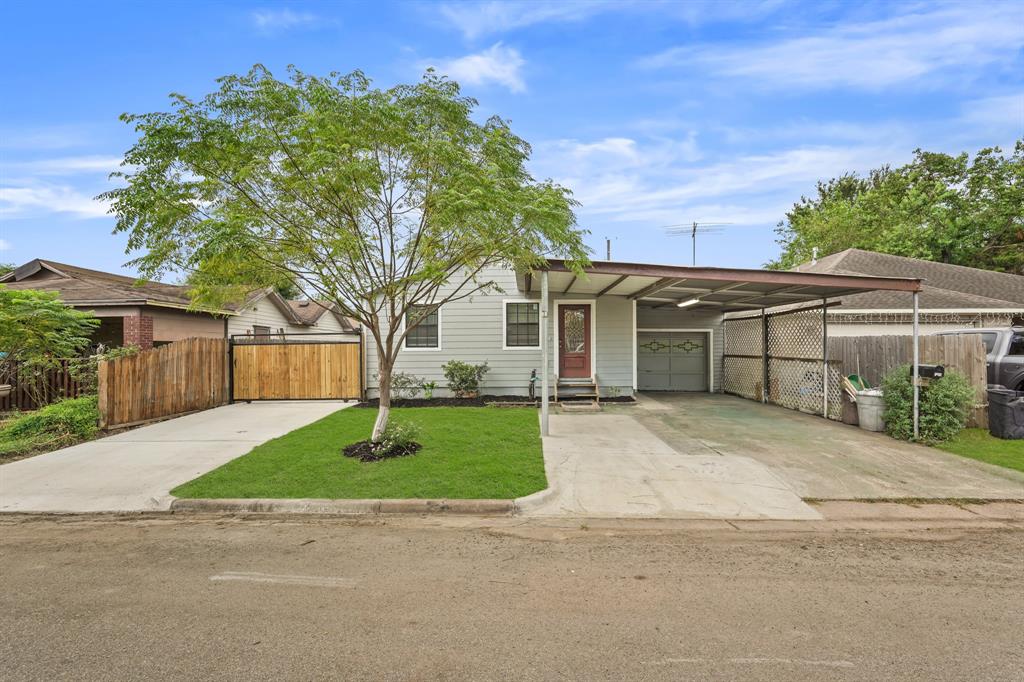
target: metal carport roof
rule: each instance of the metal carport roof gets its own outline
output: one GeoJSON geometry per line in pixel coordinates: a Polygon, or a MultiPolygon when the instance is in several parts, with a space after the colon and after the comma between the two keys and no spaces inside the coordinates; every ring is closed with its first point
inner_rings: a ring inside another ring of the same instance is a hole
{"type": "MultiPolygon", "coordinates": [[[[878,290],[895,291],[911,293],[921,291],[920,279],[886,277],[841,275],[788,271],[663,265],[605,261],[595,261],[585,268],[582,275],[575,274],[565,260],[549,259],[547,269],[551,294],[617,295],[659,306],[700,299],[691,308],[711,307],[727,312],[757,309],[802,303],[878,290]]],[[[540,292],[540,278],[533,273],[517,273],[520,290],[534,292],[540,292]]]]}

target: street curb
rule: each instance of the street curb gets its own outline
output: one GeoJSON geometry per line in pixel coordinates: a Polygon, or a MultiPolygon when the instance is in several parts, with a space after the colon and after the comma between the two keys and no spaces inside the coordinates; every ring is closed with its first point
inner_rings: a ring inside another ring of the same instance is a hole
{"type": "Polygon", "coordinates": [[[321,514],[432,514],[438,513],[486,515],[512,515],[516,510],[515,500],[499,499],[270,499],[191,499],[177,498],[171,502],[170,509],[175,512],[268,513],[321,514]]]}
{"type": "Polygon", "coordinates": [[[532,494],[514,499],[514,513],[516,514],[537,509],[541,507],[557,493],[557,487],[553,484],[547,488],[532,494]]]}

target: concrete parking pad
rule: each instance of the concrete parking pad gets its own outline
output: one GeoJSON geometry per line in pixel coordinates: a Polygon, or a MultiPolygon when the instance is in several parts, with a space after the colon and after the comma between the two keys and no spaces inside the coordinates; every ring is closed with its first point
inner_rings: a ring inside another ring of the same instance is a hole
{"type": "Polygon", "coordinates": [[[544,438],[544,453],[548,479],[556,491],[541,506],[523,511],[530,516],[631,517],[766,519],[821,519],[820,515],[803,501],[790,487],[767,467],[748,457],[720,455],[716,453],[682,456],[646,428],[633,415],[604,413],[589,415],[550,415],[551,436],[544,438]]]}
{"type": "Polygon", "coordinates": [[[116,435],[0,466],[0,512],[112,512],[168,510],[172,499],[169,490],[248,452],[258,444],[285,434],[353,404],[339,401],[288,401],[230,405],[143,427],[116,435]]]}
{"type": "Polygon", "coordinates": [[[720,394],[653,394],[642,396],[641,402],[628,413],[680,455],[749,457],[769,469],[801,497],[827,499],[959,498],[1000,499],[1024,499],[1024,473],[961,457],[933,448],[894,440],[888,436],[775,406],[720,394]]]}

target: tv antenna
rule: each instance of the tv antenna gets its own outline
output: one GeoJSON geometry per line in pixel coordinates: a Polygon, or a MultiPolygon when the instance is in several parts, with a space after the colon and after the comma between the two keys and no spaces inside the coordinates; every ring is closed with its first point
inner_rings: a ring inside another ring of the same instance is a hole
{"type": "Polygon", "coordinates": [[[695,222],[687,224],[679,224],[663,226],[671,236],[681,236],[689,234],[692,240],[692,265],[696,266],[696,242],[697,234],[716,233],[724,232],[724,227],[734,224],[727,222],[695,222]]]}

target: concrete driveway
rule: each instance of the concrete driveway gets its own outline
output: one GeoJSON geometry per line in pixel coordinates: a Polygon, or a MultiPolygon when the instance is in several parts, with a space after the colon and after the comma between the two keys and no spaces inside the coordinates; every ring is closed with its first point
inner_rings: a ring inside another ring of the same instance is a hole
{"type": "Polygon", "coordinates": [[[969,498],[1024,499],[1024,474],[960,457],[931,448],[894,441],[888,437],[797,412],[729,396],[709,394],[661,394],[643,397],[635,406],[608,406],[600,414],[552,414],[550,437],[544,439],[545,466],[555,493],[525,513],[540,516],[815,519],[820,517],[803,499],[969,498]]]}
{"type": "Polygon", "coordinates": [[[111,512],[165,510],[170,508],[170,490],[248,452],[258,444],[280,436],[353,404],[339,401],[289,401],[230,405],[139,428],[116,435],[0,466],[0,512],[111,512]]]}

